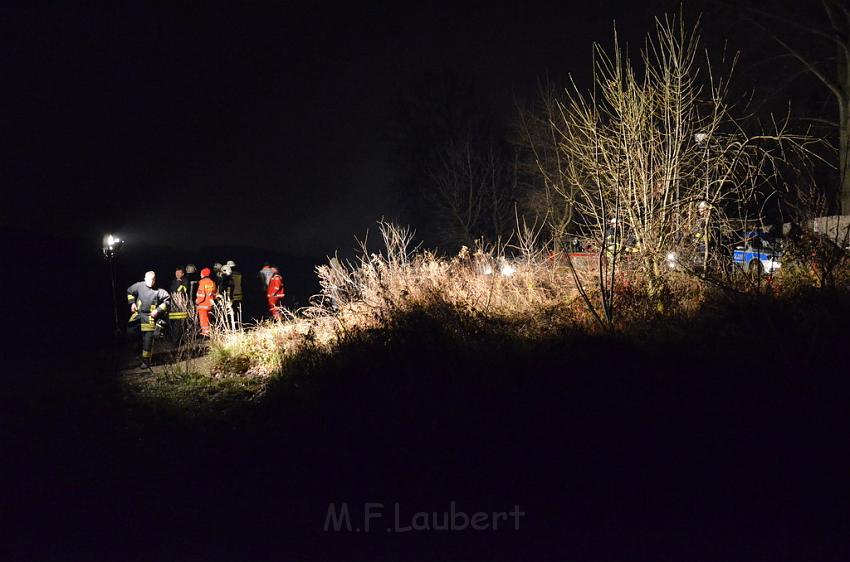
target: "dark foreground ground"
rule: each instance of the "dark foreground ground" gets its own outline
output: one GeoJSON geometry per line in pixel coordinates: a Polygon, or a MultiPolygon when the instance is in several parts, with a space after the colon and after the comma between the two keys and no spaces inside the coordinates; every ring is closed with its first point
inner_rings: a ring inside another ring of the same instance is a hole
{"type": "Polygon", "coordinates": [[[391,332],[357,337],[332,357],[308,353],[258,401],[195,409],[139,398],[128,390],[107,347],[64,349],[59,357],[31,355],[23,362],[6,364],[8,405],[4,407],[4,559],[109,560],[842,560],[850,559],[850,378],[847,367],[847,321],[840,307],[815,306],[809,318],[756,303],[724,318],[727,330],[715,323],[696,324],[657,343],[574,336],[534,344],[506,336],[463,333],[467,327],[414,314],[391,332]],[[500,530],[394,532],[394,504],[398,503],[403,528],[417,511],[447,512],[452,504],[465,513],[522,510],[518,529],[500,522],[500,530]],[[324,531],[329,504],[350,509],[352,532],[324,531]],[[365,533],[364,511],[369,501],[384,504],[379,513],[365,533]]]}

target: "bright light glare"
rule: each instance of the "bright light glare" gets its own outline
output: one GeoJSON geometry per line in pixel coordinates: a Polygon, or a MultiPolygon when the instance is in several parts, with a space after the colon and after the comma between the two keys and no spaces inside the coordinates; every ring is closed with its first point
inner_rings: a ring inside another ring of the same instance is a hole
{"type": "Polygon", "coordinates": [[[694,138],[697,143],[701,143],[707,139],[709,134],[702,132],[694,134],[694,138]]]}
{"type": "Polygon", "coordinates": [[[510,265],[506,264],[501,267],[501,274],[504,276],[508,277],[513,275],[516,271],[516,269],[510,265]]]}
{"type": "Polygon", "coordinates": [[[483,273],[486,275],[492,275],[493,273],[493,269],[491,265],[485,265],[483,269],[483,273]]]}
{"type": "Polygon", "coordinates": [[[106,234],[103,239],[103,247],[104,255],[109,258],[113,257],[115,253],[119,250],[123,242],[119,237],[112,234],[106,234]]]}

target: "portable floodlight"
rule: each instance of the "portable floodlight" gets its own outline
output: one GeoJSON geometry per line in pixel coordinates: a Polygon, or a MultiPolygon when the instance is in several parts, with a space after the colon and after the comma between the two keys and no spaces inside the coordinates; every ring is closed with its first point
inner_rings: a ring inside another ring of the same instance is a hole
{"type": "Polygon", "coordinates": [[[103,244],[102,248],[104,257],[109,264],[113,302],[114,322],[115,334],[120,333],[120,329],[117,298],[114,261],[124,242],[118,237],[112,234],[106,234],[103,239],[103,244]]]}
{"type": "Polygon", "coordinates": [[[107,234],[103,239],[103,249],[104,257],[109,260],[113,259],[122,247],[124,242],[118,237],[112,234],[107,234]]]}

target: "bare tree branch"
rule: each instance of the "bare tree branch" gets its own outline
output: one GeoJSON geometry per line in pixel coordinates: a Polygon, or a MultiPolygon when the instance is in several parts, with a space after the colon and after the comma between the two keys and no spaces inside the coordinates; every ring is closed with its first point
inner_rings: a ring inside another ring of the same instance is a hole
{"type": "Polygon", "coordinates": [[[774,35],[773,39],[778,43],[800,62],[826,86],[835,96],[840,104],[843,99],[843,93],[839,84],[828,77],[810,61],[796,50],[781,39],[774,35]]]}

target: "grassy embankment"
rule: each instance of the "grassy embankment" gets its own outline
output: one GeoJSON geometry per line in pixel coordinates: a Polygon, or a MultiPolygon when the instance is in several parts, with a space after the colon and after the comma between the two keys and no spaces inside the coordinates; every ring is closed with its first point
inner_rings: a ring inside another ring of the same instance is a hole
{"type": "Polygon", "coordinates": [[[513,261],[513,275],[500,275],[500,260],[482,252],[447,258],[397,253],[365,257],[352,269],[333,264],[319,271],[326,293],[336,305],[246,332],[217,334],[206,357],[162,367],[154,375],[114,378],[117,366],[85,356],[25,381],[13,402],[19,451],[11,471],[20,475],[12,501],[18,546],[32,558],[211,559],[360,559],[432,559],[451,551],[456,559],[524,559],[531,553],[560,553],[559,559],[603,560],[636,558],[707,560],[842,559],[835,538],[847,536],[845,503],[850,456],[846,438],[850,381],[846,375],[848,295],[844,281],[819,289],[792,276],[735,290],[675,276],[649,300],[636,277],[616,293],[614,330],[602,330],[572,291],[571,273],[543,258],[513,261]],[[504,510],[518,503],[529,515],[522,532],[353,537],[322,531],[328,502],[401,502],[404,511],[445,510],[449,500],[468,510],[504,510]]]}
{"type": "MultiPolygon", "coordinates": [[[[847,262],[830,271],[829,287],[814,268],[794,265],[790,260],[778,274],[756,280],[743,277],[727,285],[704,281],[673,271],[649,292],[637,272],[619,274],[613,302],[613,323],[601,326],[575,288],[576,277],[583,283],[591,303],[599,302],[593,263],[578,262],[576,274],[562,261],[557,263],[542,253],[528,249],[510,261],[494,250],[464,251],[447,259],[425,252],[410,252],[404,230],[385,228],[386,254],[365,254],[353,264],[342,264],[335,260],[317,270],[323,290],[322,302],[282,321],[269,321],[251,329],[235,332],[220,328],[214,332],[208,355],[160,367],[154,375],[128,379],[132,391],[144,399],[185,411],[225,410],[267,402],[281,387],[310,386],[314,382],[299,380],[318,370],[346,370],[345,362],[351,360],[357,350],[367,349],[371,364],[416,362],[433,353],[445,358],[444,369],[457,370],[454,364],[477,363],[471,370],[489,370],[495,376],[501,375],[503,356],[532,357],[560,348],[628,346],[663,358],[677,353],[710,355],[719,370],[783,370],[815,359],[818,352],[829,358],[845,334],[839,327],[848,308],[847,262]],[[416,344],[401,357],[392,356],[407,341],[416,344]]],[[[575,357],[563,357],[564,368],[575,362],[575,357]]],[[[701,365],[681,364],[680,369],[688,370],[701,365]]],[[[651,362],[641,367],[651,370],[657,367],[651,362]]],[[[586,368],[599,371],[591,362],[586,368]]]]}

